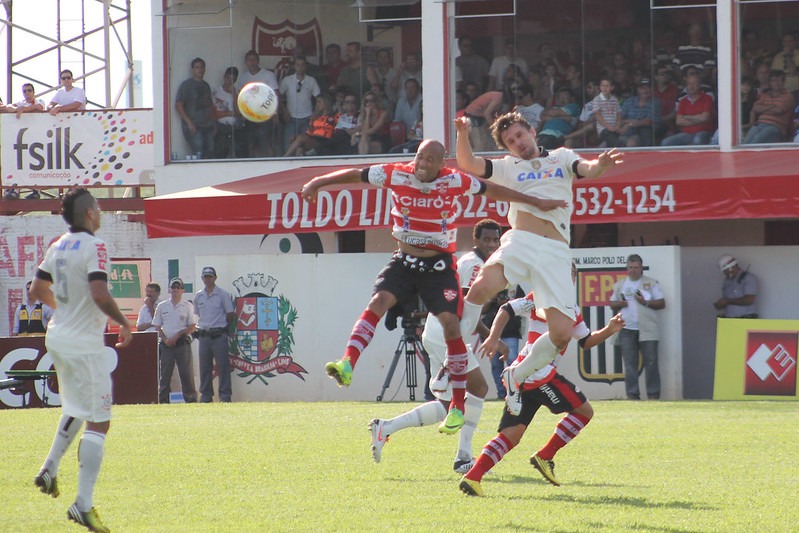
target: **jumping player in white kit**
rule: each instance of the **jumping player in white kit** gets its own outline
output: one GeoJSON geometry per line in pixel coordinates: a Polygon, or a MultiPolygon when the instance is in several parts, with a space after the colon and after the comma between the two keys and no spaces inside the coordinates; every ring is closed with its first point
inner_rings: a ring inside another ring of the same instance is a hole
{"type": "Polygon", "coordinates": [[[105,243],[93,234],[100,228],[100,210],[97,202],[87,189],[81,187],[69,190],[62,199],[62,215],[70,230],[51,245],[37,271],[31,289],[36,298],[55,309],[45,337],[46,346],[53,359],[59,382],[59,389],[63,405],[62,414],[51,449],[34,483],[42,492],[56,498],[59,494],[57,475],[60,462],[85,420],[86,424],[78,450],[79,471],[77,496],[74,504],[68,509],[67,518],[93,531],[110,531],[101,522],[93,503],[94,487],[101,467],[106,436],[110,426],[112,398],[111,364],[104,343],[103,336],[108,317],[120,325],[118,348],[127,346],[132,340],[131,327],[108,290],[108,251],[105,243]]]}
{"type": "Polygon", "coordinates": [[[548,331],[536,341],[527,357],[520,364],[508,366],[502,374],[508,399],[519,393],[519,383],[551,361],[569,342],[577,312],[574,303],[573,286],[570,273],[572,260],[569,247],[572,206],[572,186],[574,178],[596,178],[606,170],[622,162],[622,154],[613,149],[603,152],[596,160],[586,161],[570,149],[559,148],[549,152],[537,145],[535,132],[519,113],[508,113],[499,117],[492,126],[492,135],[497,145],[508,150],[510,154],[501,159],[487,159],[473,155],[468,136],[471,125],[468,118],[456,118],[458,166],[468,172],[526,193],[569,202],[568,208],[543,211],[533,206],[511,203],[508,219],[512,229],[503,235],[501,247],[489,259],[467,295],[461,320],[462,332],[466,335],[474,331],[485,303],[509,284],[531,287],[536,296],[538,312],[546,317],[548,331]]]}

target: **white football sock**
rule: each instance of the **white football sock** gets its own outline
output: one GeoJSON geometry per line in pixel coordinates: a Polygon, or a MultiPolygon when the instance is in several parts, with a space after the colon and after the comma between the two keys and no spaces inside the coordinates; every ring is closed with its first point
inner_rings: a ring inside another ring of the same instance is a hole
{"type": "Polygon", "coordinates": [[[557,347],[551,342],[548,331],[538,338],[532,346],[529,354],[520,362],[514,365],[513,377],[518,383],[522,383],[525,379],[554,360],[558,352],[557,347]]]}
{"type": "Polygon", "coordinates": [[[411,427],[420,427],[422,426],[436,424],[444,420],[447,415],[447,410],[437,399],[420,405],[413,409],[394,418],[384,421],[383,430],[386,435],[391,435],[397,431],[411,427]]]}
{"type": "Polygon", "coordinates": [[[56,477],[58,472],[61,460],[73,441],[82,426],[82,421],[63,414],[59,421],[56,433],[50,450],[42,467],[48,471],[51,477],[56,477]]]}
{"type": "Polygon", "coordinates": [[[76,502],[78,509],[83,512],[88,512],[93,506],[93,493],[96,482],[99,475],[104,453],[105,434],[89,431],[84,431],[80,443],[78,451],[79,465],[79,469],[78,492],[76,502]]]}
{"type": "Polygon", "coordinates": [[[484,399],[475,396],[467,392],[465,399],[465,411],[464,416],[465,422],[459,433],[459,445],[456,460],[470,460],[474,457],[472,447],[473,436],[476,430],[484,405],[484,399]]]}

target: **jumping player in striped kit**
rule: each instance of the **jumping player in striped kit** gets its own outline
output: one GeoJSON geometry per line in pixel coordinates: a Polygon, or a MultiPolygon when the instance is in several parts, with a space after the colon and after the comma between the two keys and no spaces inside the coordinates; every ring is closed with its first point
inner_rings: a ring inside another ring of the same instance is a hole
{"type": "Polygon", "coordinates": [[[314,202],[320,188],[336,184],[364,182],[391,189],[393,203],[392,214],[393,222],[392,235],[398,242],[398,248],[387,265],[378,275],[370,302],[355,324],[342,358],[326,364],[325,371],[341,386],[349,386],[357,360],[373,338],[378,321],[392,306],[414,302],[419,297],[430,312],[437,316],[444,330],[444,338],[447,345],[447,360],[453,392],[447,416],[439,426],[439,432],[453,434],[465,424],[463,418],[468,353],[460,332],[459,319],[463,302],[453,254],[456,247],[456,230],[454,224],[458,208],[455,202],[460,195],[485,194],[493,199],[533,205],[545,211],[565,206],[562,200],[541,200],[443,166],[444,146],[435,140],[425,140],[421,144],[412,163],[375,165],[364,169],[342,169],[313,179],[304,185],[301,192],[304,199],[314,202]]]}
{"type": "MultiPolygon", "coordinates": [[[[553,414],[566,413],[546,445],[530,457],[531,464],[553,485],[560,485],[554,474],[554,455],[580,433],[590,421],[593,415],[593,408],[579,388],[557,372],[558,361],[565,351],[565,347],[551,362],[526,379],[520,386],[519,403],[509,403],[499,423],[499,434],[486,444],[478,460],[460,481],[460,490],[468,495],[483,496],[480,483],[484,474],[500,461],[512,449],[517,446],[539,408],[545,405],[553,414]]],[[[547,332],[547,322],[536,313],[533,292],[526,296],[510,301],[501,307],[493,322],[490,335],[479,348],[480,354],[490,356],[495,353],[504,326],[514,315],[527,315],[529,319],[526,345],[518,355],[516,363],[523,361],[538,338],[547,332]]],[[[572,338],[577,339],[582,349],[588,349],[599,344],[621,329],[625,325],[621,315],[614,316],[606,327],[592,333],[579,313],[572,331],[572,338]]]]}

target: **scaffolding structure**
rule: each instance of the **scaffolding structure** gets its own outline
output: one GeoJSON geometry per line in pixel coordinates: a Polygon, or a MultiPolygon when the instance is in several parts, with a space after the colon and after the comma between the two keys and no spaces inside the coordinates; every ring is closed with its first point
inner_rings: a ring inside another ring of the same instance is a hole
{"type": "Polygon", "coordinates": [[[134,107],[134,64],[132,38],[131,0],[10,0],[1,0],[0,22],[5,33],[5,53],[6,88],[2,91],[5,104],[19,100],[19,89],[23,83],[33,83],[36,89],[36,96],[47,101],[59,89],[58,74],[65,69],[71,70],[77,85],[87,89],[87,108],[117,108],[123,95],[127,95],[121,107],[134,107]]]}

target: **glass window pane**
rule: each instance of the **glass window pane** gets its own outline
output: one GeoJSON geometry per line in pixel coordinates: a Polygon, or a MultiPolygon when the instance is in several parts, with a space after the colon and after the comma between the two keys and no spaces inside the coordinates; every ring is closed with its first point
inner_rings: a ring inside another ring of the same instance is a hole
{"type": "MultiPolygon", "coordinates": [[[[392,128],[398,99],[404,92],[407,78],[417,78],[421,85],[421,22],[388,15],[382,7],[372,8],[372,15],[384,19],[377,22],[362,22],[361,10],[351,7],[351,2],[327,0],[261,2],[243,0],[223,12],[167,16],[168,36],[169,108],[173,110],[170,122],[170,151],[174,160],[261,157],[352,155],[385,152],[408,141],[410,136],[416,135],[421,105],[413,106],[403,115],[410,123],[401,133],[392,128]],[[237,104],[239,91],[249,82],[261,82],[270,86],[280,99],[277,113],[264,123],[246,120],[237,104]],[[192,77],[191,61],[198,56],[207,63],[203,77],[181,85],[192,77]],[[209,94],[212,119],[208,122],[209,94]]],[[[419,1],[400,6],[411,18],[420,16],[419,1]]]]}
{"type": "Polygon", "coordinates": [[[738,6],[740,26],[738,41],[740,79],[738,84],[739,102],[739,143],[744,144],[761,144],[799,141],[796,131],[799,126],[799,83],[799,51],[796,46],[799,41],[799,2],[742,3],[738,6]]]}

